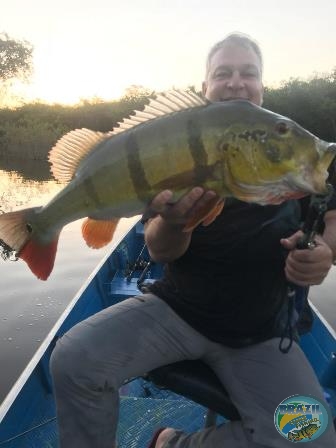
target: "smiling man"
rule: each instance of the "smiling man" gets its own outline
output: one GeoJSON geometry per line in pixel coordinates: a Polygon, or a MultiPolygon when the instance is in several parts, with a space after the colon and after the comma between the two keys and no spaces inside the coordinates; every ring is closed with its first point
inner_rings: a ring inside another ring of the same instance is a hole
{"type": "MultiPolygon", "coordinates": [[[[279,434],[274,424],[274,415],[279,404],[292,395],[312,396],[327,406],[319,383],[311,367],[293,336],[297,329],[287,293],[288,280],[298,285],[307,286],[321,283],[332,265],[336,231],[334,210],[327,212],[325,234],[316,238],[316,247],[312,250],[295,250],[301,217],[300,201],[291,200],[279,205],[263,206],[245,203],[235,199],[227,200],[221,214],[208,226],[199,225],[194,230],[183,231],[189,218],[215,199],[216,193],[197,187],[171,205],[172,192],[165,190],[155,197],[150,206],[154,216],[145,223],[145,239],[153,260],[166,263],[164,277],[150,287],[151,292],[113,306],[75,326],[57,344],[51,363],[54,381],[61,448],[111,448],[115,442],[118,419],[118,390],[124,380],[163,365],[186,359],[201,359],[211,367],[225,387],[241,416],[241,420],[189,434],[169,428],[159,431],[152,440],[149,448],[287,448],[290,442],[279,434]]],[[[261,53],[257,44],[245,35],[233,34],[214,46],[209,54],[203,92],[211,102],[243,99],[261,106],[263,94],[261,53]]],[[[331,426],[320,438],[309,442],[312,448],[336,447],[336,435],[331,426]]],[[[330,207],[335,209],[336,201],[333,197],[330,207]]]]}
{"type": "Polygon", "coordinates": [[[221,42],[213,47],[208,56],[206,67],[206,79],[203,83],[202,87],[203,93],[210,101],[223,101],[233,99],[244,99],[249,100],[255,104],[261,106],[263,98],[262,69],[262,56],[258,46],[252,41],[245,40],[241,38],[239,46],[236,38],[232,34],[225,42],[221,42]]]}

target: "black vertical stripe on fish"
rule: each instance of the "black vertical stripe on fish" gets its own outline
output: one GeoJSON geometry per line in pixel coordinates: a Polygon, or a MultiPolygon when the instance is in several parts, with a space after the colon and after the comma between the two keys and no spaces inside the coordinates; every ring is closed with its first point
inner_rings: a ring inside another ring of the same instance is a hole
{"type": "Polygon", "coordinates": [[[95,206],[99,206],[98,207],[102,205],[101,200],[96,190],[93,181],[92,183],[92,178],[87,178],[83,183],[83,185],[85,189],[87,195],[95,205],[95,206]]]}
{"type": "Polygon", "coordinates": [[[194,162],[194,173],[195,185],[201,185],[206,180],[208,173],[207,165],[208,163],[208,159],[201,133],[201,127],[198,122],[194,117],[187,121],[188,144],[190,152],[194,162]]]}
{"type": "Polygon", "coordinates": [[[142,202],[146,202],[148,193],[151,189],[151,187],[147,180],[143,165],[140,158],[139,150],[139,146],[136,138],[134,132],[130,132],[126,140],[126,148],[127,162],[129,170],[130,177],[132,181],[134,190],[137,196],[142,202]]]}

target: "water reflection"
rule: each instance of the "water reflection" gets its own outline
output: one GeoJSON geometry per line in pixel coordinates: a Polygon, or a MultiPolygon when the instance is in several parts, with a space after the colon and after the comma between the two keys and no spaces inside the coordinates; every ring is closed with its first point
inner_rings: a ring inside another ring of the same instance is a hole
{"type": "MultiPolygon", "coordinates": [[[[98,251],[89,249],[81,237],[81,220],[65,226],[60,236],[54,269],[49,279],[45,282],[36,279],[24,262],[20,260],[16,262],[4,262],[0,257],[0,350],[1,364],[6,365],[6,369],[1,369],[0,384],[0,404],[43,340],[82,284],[97,264],[108,251],[110,246],[98,251]]],[[[0,209],[6,212],[16,209],[39,205],[43,205],[63,187],[51,179],[40,181],[24,178],[19,172],[0,170],[0,209]]],[[[117,229],[116,238],[129,226],[134,220],[123,220],[117,229]]],[[[22,166],[20,172],[25,171],[22,166]]]]}
{"type": "Polygon", "coordinates": [[[8,172],[4,170],[0,170],[0,209],[4,212],[6,212],[30,206],[43,205],[63,187],[60,184],[51,179],[42,181],[33,180],[25,178],[15,171],[8,172]]]}
{"type": "Polygon", "coordinates": [[[12,171],[17,173],[25,179],[40,181],[45,181],[51,179],[50,165],[46,158],[45,160],[24,160],[11,157],[12,158],[6,158],[0,157],[0,170],[8,172],[12,171]]]}

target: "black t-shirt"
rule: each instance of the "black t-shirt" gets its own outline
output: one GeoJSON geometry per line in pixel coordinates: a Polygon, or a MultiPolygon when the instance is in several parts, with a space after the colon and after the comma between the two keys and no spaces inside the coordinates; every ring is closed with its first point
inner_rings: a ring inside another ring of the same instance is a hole
{"type": "Polygon", "coordinates": [[[282,308],[287,295],[287,284],[284,272],[284,265],[287,254],[280,244],[280,238],[292,235],[300,227],[301,209],[298,201],[289,201],[277,206],[261,206],[242,202],[235,199],[228,199],[222,212],[211,225],[205,227],[201,225],[194,230],[190,246],[183,256],[165,266],[163,278],[152,285],[150,289],[167,303],[190,325],[212,340],[232,346],[246,345],[252,340],[262,340],[272,335],[279,310],[282,308]]]}

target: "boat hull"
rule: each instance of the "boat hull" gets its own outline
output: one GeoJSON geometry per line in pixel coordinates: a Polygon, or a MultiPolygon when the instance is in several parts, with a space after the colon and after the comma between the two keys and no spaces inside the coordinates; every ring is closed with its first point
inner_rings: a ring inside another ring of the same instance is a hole
{"type": "MultiPolygon", "coordinates": [[[[149,256],[144,245],[142,224],[138,223],[115,243],[107,257],[104,258],[78,292],[57,322],[0,407],[0,446],[8,448],[36,448],[57,446],[57,432],[54,401],[49,366],[50,355],[58,338],[79,321],[113,304],[139,293],[138,281],[143,271],[135,269],[132,274],[129,267],[144,265],[149,256]]],[[[203,425],[206,411],[203,407],[169,391],[161,391],[151,384],[142,379],[137,379],[121,387],[121,404],[119,434],[119,443],[123,448],[146,447],[155,428],[162,426],[174,426],[178,421],[178,426],[190,431],[197,430],[203,425]]],[[[334,417],[336,416],[336,361],[333,354],[336,353],[336,335],[313,305],[314,323],[311,332],[301,337],[301,346],[314,369],[325,391],[334,417]]],[[[151,281],[161,275],[161,266],[149,265],[144,281],[151,281]]]]}

